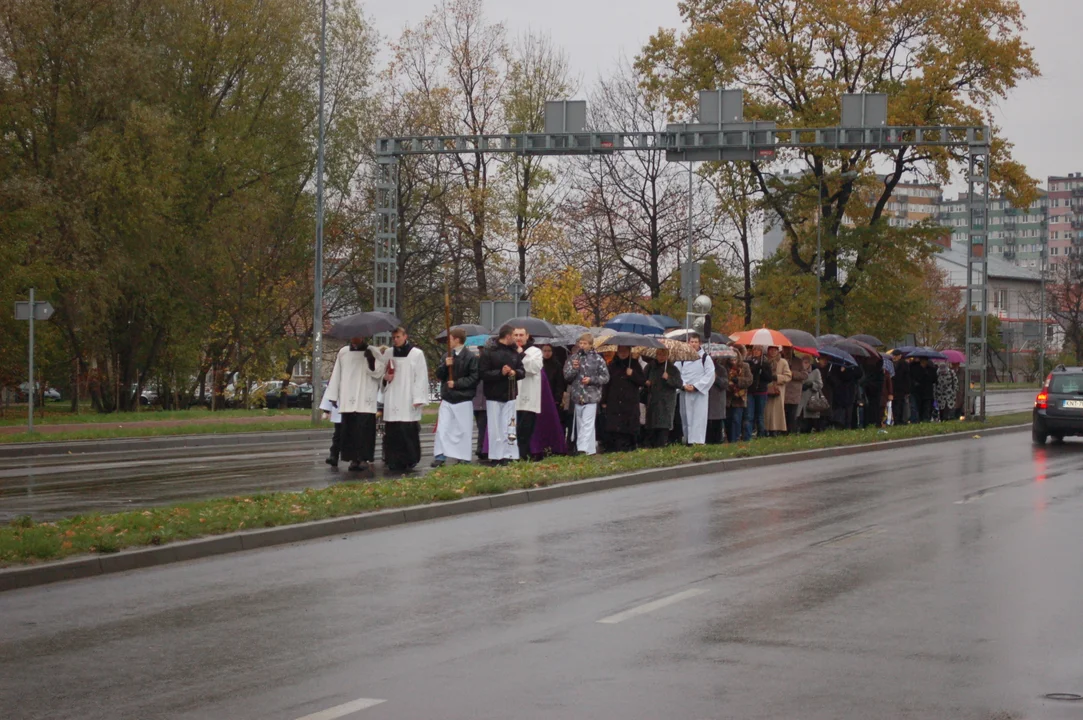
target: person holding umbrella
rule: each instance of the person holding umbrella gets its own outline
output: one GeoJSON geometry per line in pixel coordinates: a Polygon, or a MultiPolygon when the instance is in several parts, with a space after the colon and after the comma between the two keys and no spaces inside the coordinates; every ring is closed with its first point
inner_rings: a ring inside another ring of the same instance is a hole
{"type": "Polygon", "coordinates": [[[780,348],[772,346],[767,349],[767,362],[775,379],[768,385],[764,419],[764,426],[768,436],[784,435],[787,431],[787,423],[785,407],[785,399],[786,387],[792,378],[792,374],[788,361],[780,355],[780,348]]]}
{"type": "Polygon", "coordinates": [[[785,385],[784,396],[785,420],[788,434],[797,434],[799,430],[798,416],[804,382],[808,376],[808,365],[796,356],[792,347],[787,347],[783,349],[783,357],[789,365],[792,379],[785,385]]]}
{"type": "Polygon", "coordinates": [[[473,399],[480,379],[478,359],[464,348],[467,333],[462,328],[452,327],[447,337],[449,353],[437,367],[436,376],[441,382],[441,400],[434,442],[434,454],[433,467],[443,466],[449,457],[459,462],[469,463],[472,456],[473,399]]]}
{"type": "Polygon", "coordinates": [[[605,427],[607,434],[609,450],[620,452],[635,450],[640,426],[640,390],[646,383],[646,377],[639,361],[631,357],[631,348],[626,345],[618,345],[615,356],[608,365],[609,382],[605,385],[602,395],[602,404],[605,414],[605,427]]]}
{"type": "Polygon", "coordinates": [[[416,467],[421,458],[420,435],[420,420],[429,395],[429,377],[424,353],[410,342],[406,329],[399,325],[392,334],[393,347],[384,355],[387,365],[384,394],[384,458],[388,469],[396,472],[409,471],[416,467]]]}
{"type": "Polygon", "coordinates": [[[578,339],[578,348],[566,361],[564,369],[565,380],[569,383],[569,392],[574,414],[574,430],[576,441],[577,452],[593,456],[597,451],[595,420],[603,389],[610,379],[608,367],[604,360],[594,349],[594,339],[592,334],[586,332],[578,339]]]}
{"type": "Polygon", "coordinates": [[[733,347],[738,356],[727,361],[727,376],[728,384],[726,400],[727,404],[726,429],[726,436],[727,442],[734,443],[740,440],[744,425],[744,420],[747,404],[747,392],[753,381],[750,365],[745,361],[746,351],[743,346],[737,345],[733,347]]]}
{"type": "Polygon", "coordinates": [[[896,349],[891,352],[893,358],[895,373],[893,380],[894,388],[893,411],[895,425],[909,424],[911,416],[911,405],[912,401],[911,392],[912,388],[911,381],[911,364],[907,362],[900,350],[896,349]]]}
{"type": "Polygon", "coordinates": [[[937,379],[936,368],[931,365],[928,357],[921,357],[916,365],[911,366],[911,377],[912,393],[917,406],[919,422],[928,422],[932,420],[934,399],[937,379]]]}
{"type": "Polygon", "coordinates": [[[678,398],[677,392],[683,385],[680,371],[674,363],[669,362],[669,349],[659,349],[652,360],[648,361],[645,385],[648,391],[646,419],[646,443],[648,447],[663,447],[668,444],[678,398]]]}
{"type": "MultiPolygon", "coordinates": [[[[340,435],[339,457],[350,462],[349,469],[354,472],[364,470],[375,460],[377,397],[386,368],[386,362],[382,354],[367,345],[362,337],[355,336],[339,352],[324,397],[324,402],[341,414],[341,423],[337,429],[340,435]]],[[[337,466],[337,456],[335,462],[330,464],[337,466]]]]}
{"type": "Polygon", "coordinates": [[[745,415],[745,425],[743,437],[745,441],[751,440],[754,427],[757,437],[765,437],[766,433],[764,416],[767,403],[769,387],[776,380],[771,367],[764,355],[762,346],[750,346],[750,354],[747,360],[753,379],[748,391],[748,408],[745,415]]]}
{"type": "Polygon", "coordinates": [[[708,416],[708,394],[714,382],[715,370],[713,361],[701,348],[701,339],[697,333],[689,333],[687,341],[700,356],[695,360],[685,361],[678,364],[684,384],[680,398],[680,412],[685,445],[705,445],[708,416]]]}
{"type": "Polygon", "coordinates": [[[958,377],[947,362],[938,367],[936,378],[935,397],[941,421],[946,422],[960,416],[956,414],[955,406],[958,390],[958,377]]]}

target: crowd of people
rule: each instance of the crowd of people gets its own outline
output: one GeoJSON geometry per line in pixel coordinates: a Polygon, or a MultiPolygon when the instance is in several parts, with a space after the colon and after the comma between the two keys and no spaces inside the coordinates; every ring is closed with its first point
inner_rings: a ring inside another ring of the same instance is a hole
{"type": "MultiPolygon", "coordinates": [[[[708,353],[696,332],[686,337],[694,359],[671,361],[669,349],[658,349],[648,358],[621,344],[599,353],[593,335],[584,333],[573,347],[536,343],[525,328],[506,325],[483,348],[466,347],[466,334],[460,327],[449,330],[447,350],[436,367],[441,399],[435,431],[433,466],[480,461],[501,465],[553,455],[617,452],[674,444],[697,445],[744,441],[780,435],[954,419],[962,414],[964,393],[959,365],[935,365],[925,358],[908,358],[899,353],[872,358],[853,366],[795,351],[793,347],[733,346],[720,353],[708,353]]],[[[364,469],[375,460],[378,413],[382,408],[384,428],[383,457],[389,471],[410,471],[420,462],[421,412],[428,400],[428,374],[424,353],[410,342],[405,328],[396,328],[391,349],[376,348],[355,337],[339,352],[322,405],[336,425],[328,464],[349,461],[351,471],[364,469]]]]}

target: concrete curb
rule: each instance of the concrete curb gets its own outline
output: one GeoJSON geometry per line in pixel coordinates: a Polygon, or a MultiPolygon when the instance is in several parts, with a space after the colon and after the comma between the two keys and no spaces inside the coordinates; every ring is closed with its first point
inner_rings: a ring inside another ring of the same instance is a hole
{"type": "Polygon", "coordinates": [[[829,457],[847,456],[952,441],[976,434],[986,437],[1013,433],[1026,429],[1030,425],[1016,425],[990,429],[751,457],[702,462],[583,480],[495,495],[485,495],[454,501],[347,516],[285,526],[227,534],[110,554],[0,570],[0,592],[70,580],[157,566],[223,554],[289,544],[342,534],[359,532],[583,494],[693,476],[785,464],[829,457]]]}

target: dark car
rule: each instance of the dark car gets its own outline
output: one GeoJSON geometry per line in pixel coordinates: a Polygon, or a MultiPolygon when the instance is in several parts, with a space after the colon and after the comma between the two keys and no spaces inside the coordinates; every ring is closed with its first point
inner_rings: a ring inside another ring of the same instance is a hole
{"type": "Polygon", "coordinates": [[[1083,367],[1070,367],[1058,366],[1049,376],[1035,400],[1033,414],[1032,437],[1035,444],[1044,444],[1050,436],[1057,442],[1063,441],[1066,436],[1083,436],[1083,367]]]}

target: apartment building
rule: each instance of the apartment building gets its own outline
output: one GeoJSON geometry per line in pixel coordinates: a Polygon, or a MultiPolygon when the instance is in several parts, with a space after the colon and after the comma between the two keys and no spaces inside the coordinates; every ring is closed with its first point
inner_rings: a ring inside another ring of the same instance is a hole
{"type": "MultiPolygon", "coordinates": [[[[942,191],[939,185],[923,183],[898,183],[885,208],[885,215],[889,224],[894,227],[912,227],[924,220],[936,217],[942,196],[942,191]]],[[[768,213],[764,220],[763,241],[763,259],[773,256],[784,243],[785,235],[781,224],[773,213],[768,213]]],[[[783,178],[799,179],[802,175],[787,175],[783,178]]],[[[870,203],[875,201],[877,197],[868,197],[870,203]]],[[[815,229],[815,217],[810,225],[815,229]]],[[[884,175],[879,180],[884,181],[884,175]]]]}
{"type": "Polygon", "coordinates": [[[1053,176],[1048,178],[1048,206],[1049,234],[1048,239],[1050,263],[1055,264],[1066,261],[1070,256],[1079,254],[1083,245],[1083,173],[1077,172],[1062,176],[1053,176]]]}
{"type": "MultiPolygon", "coordinates": [[[[990,259],[997,258],[1023,268],[1039,269],[1048,238],[1049,226],[1049,195],[1044,191],[1039,191],[1039,197],[1026,209],[1015,208],[1003,197],[991,198],[989,204],[989,218],[988,247],[990,259]]],[[[937,217],[942,225],[952,230],[952,243],[965,246],[968,240],[969,204],[964,194],[957,198],[941,201],[937,217]]],[[[980,207],[974,223],[978,229],[985,225],[980,207]]]]}

